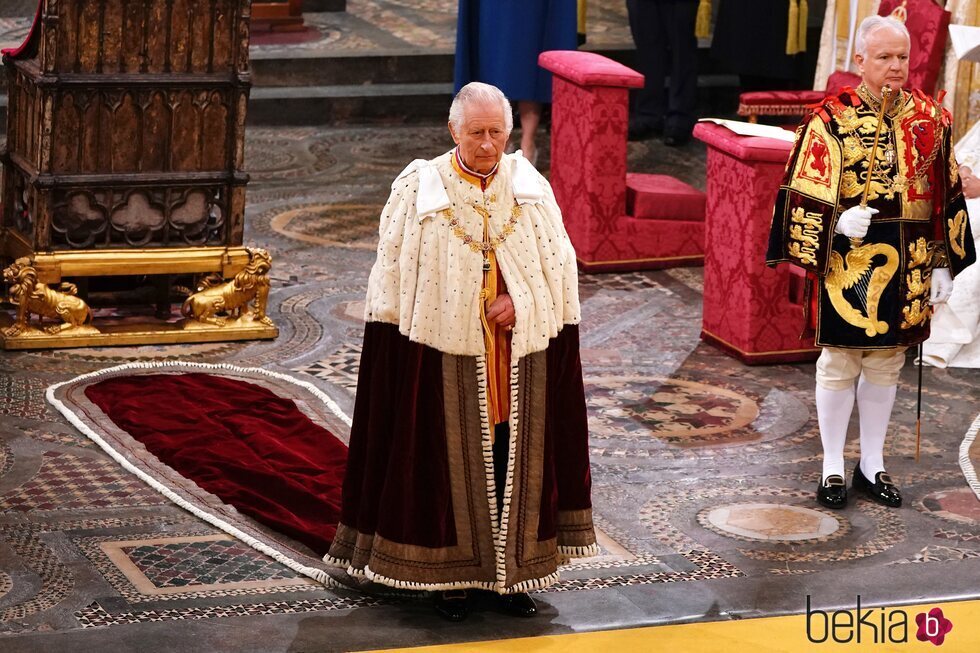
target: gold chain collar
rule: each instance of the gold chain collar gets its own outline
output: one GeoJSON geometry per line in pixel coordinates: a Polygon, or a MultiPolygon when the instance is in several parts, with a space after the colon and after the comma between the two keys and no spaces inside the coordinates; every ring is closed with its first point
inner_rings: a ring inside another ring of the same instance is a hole
{"type": "MultiPolygon", "coordinates": [[[[468,234],[459,222],[452,208],[448,208],[440,211],[440,215],[448,220],[454,234],[458,238],[474,252],[481,253],[485,256],[491,251],[493,251],[507,239],[514,231],[516,225],[522,214],[521,206],[515,201],[509,220],[503,227],[499,235],[489,237],[489,239],[475,238],[468,234]]],[[[484,219],[489,219],[489,214],[483,206],[471,205],[484,219]]]]}
{"type": "MultiPolygon", "coordinates": [[[[856,89],[856,91],[862,101],[870,107],[876,114],[880,113],[882,100],[876,98],[863,81],[856,89]]],[[[889,117],[895,117],[899,112],[905,103],[905,97],[903,89],[899,89],[891,101],[886,113],[889,117]]]]}

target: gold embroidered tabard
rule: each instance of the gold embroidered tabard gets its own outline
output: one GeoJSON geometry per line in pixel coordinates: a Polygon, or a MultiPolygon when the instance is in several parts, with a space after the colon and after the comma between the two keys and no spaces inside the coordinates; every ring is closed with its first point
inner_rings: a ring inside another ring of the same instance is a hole
{"type": "Polygon", "coordinates": [[[964,258],[966,255],[964,244],[968,215],[966,210],[959,210],[953,218],[948,220],[949,232],[949,241],[950,247],[960,258],[964,258]]]}
{"type": "Polygon", "coordinates": [[[932,188],[928,174],[942,145],[943,131],[936,109],[910,93],[903,91],[891,103],[885,114],[873,165],[870,161],[881,102],[862,84],[856,91],[862,102],[859,106],[840,108],[834,113],[834,122],[842,139],[841,199],[853,199],[861,196],[870,176],[868,200],[900,198],[901,206],[900,218],[924,221],[930,219],[932,206],[932,188]]]}
{"type": "Polygon", "coordinates": [[[929,292],[931,285],[931,264],[932,252],[927,241],[923,236],[908,244],[908,253],[906,283],[908,290],[905,297],[905,304],[902,309],[903,318],[900,325],[900,329],[910,329],[924,323],[931,315],[931,307],[929,303],[929,292]]]}
{"type": "Polygon", "coordinates": [[[830,271],[824,281],[833,308],[843,320],[852,325],[864,329],[868,337],[887,333],[889,329],[888,323],[877,318],[878,307],[884,290],[897,271],[900,261],[899,253],[893,246],[883,243],[873,243],[851,249],[843,258],[837,251],[831,252],[830,271]],[[855,289],[863,306],[856,308],[844,297],[844,289],[855,289]],[[874,257],[880,255],[886,258],[884,265],[872,266],[874,257]]]}
{"type": "Polygon", "coordinates": [[[791,241],[788,246],[788,253],[805,265],[817,265],[817,260],[816,254],[819,247],[819,234],[824,230],[822,213],[816,212],[805,212],[802,207],[797,207],[791,211],[791,222],[789,233],[791,241]]]}

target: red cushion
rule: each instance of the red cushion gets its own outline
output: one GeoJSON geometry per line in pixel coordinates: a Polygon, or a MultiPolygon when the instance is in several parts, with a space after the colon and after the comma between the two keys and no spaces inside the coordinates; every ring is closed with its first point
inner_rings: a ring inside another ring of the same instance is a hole
{"type": "Polygon", "coordinates": [[[641,88],[645,84],[643,75],[621,64],[596,53],[579,51],[552,50],[539,54],[538,62],[540,66],[560,77],[567,79],[581,86],[603,86],[641,88]]]}
{"type": "Polygon", "coordinates": [[[826,97],[826,93],[822,91],[800,90],[798,91],[759,91],[742,93],[739,98],[742,105],[799,105],[803,106],[821,101],[826,97]]]}
{"type": "Polygon", "coordinates": [[[670,175],[629,173],[626,175],[627,197],[627,214],[636,219],[659,219],[693,221],[703,221],[705,213],[705,193],[670,175]]]}
{"type": "MultiPolygon", "coordinates": [[[[700,122],[694,128],[693,135],[710,146],[744,161],[755,161],[777,163],[783,166],[789,158],[792,148],[792,143],[782,140],[765,137],[741,136],[721,125],[709,122],[700,122]]],[[[772,192],[774,196],[779,184],[775,183],[772,192]]]]}

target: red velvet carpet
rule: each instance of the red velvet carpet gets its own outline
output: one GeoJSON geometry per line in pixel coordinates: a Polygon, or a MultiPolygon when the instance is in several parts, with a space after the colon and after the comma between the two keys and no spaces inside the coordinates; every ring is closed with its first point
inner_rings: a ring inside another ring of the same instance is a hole
{"type": "Polygon", "coordinates": [[[183,507],[302,572],[324,581],[324,567],[320,561],[334,535],[339,515],[341,486],[347,455],[348,420],[326,395],[311,385],[266,370],[182,363],[161,365],[126,365],[86,375],[48,389],[48,399],[72,422],[124,466],[183,507]]]}

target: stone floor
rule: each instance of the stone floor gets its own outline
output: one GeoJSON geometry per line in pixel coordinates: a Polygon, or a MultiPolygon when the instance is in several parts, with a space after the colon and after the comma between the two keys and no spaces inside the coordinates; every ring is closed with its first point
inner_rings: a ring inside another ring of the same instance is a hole
{"type": "MultiPolygon", "coordinates": [[[[454,51],[455,41],[457,0],[348,0],[346,12],[304,13],[306,33],[291,36],[281,35],[274,39],[256,31],[253,52],[274,53],[303,51],[311,55],[318,53],[342,54],[369,51],[415,48],[435,53],[454,51]]],[[[625,3],[617,0],[592,0],[588,3],[587,28],[589,50],[633,46],[627,23],[625,3]]],[[[4,0],[0,9],[0,48],[19,44],[26,35],[37,3],[31,0],[4,0]]]]}
{"type": "MultiPolygon", "coordinates": [[[[808,595],[818,607],[853,607],[857,594],[864,605],[891,605],[980,596],[980,503],[965,481],[957,460],[960,443],[980,409],[980,371],[925,369],[923,459],[914,463],[915,370],[904,370],[886,455],[890,470],[906,492],[907,506],[891,511],[859,499],[843,512],[827,512],[812,501],[820,450],[812,397],[812,365],[745,366],[699,341],[702,280],[700,268],[581,277],[582,350],[590,415],[595,511],[603,554],[565,569],[561,582],[536,596],[542,613],[533,620],[511,620],[495,612],[487,600],[464,624],[446,624],[433,615],[426,597],[370,595],[319,587],[170,504],[112,462],[44,402],[47,385],[129,360],[190,360],[266,367],[314,383],[351,410],[361,338],[360,308],[377,238],[377,217],[392,178],[412,158],[436,156],[451,145],[444,127],[252,128],[247,133],[248,191],[247,243],[268,248],[274,256],[270,313],[282,332],[276,342],[0,353],[0,651],[336,651],[534,635],[687,621],[735,619],[804,611],[808,595]]],[[[392,49],[451,52],[456,19],[453,0],[348,0],[348,14],[310,14],[310,38],[288,46],[257,43],[252,52],[351,53],[392,49]]],[[[704,149],[697,142],[675,150],[653,141],[629,145],[631,171],[669,173],[704,189],[704,149]]],[[[628,43],[623,2],[590,1],[589,47],[612,48],[628,43]]],[[[0,45],[20,42],[30,21],[0,13],[0,45]]],[[[848,470],[858,458],[856,441],[847,450],[848,470]]],[[[549,147],[543,142],[541,164],[548,166],[549,147]]],[[[977,466],[980,442],[967,455],[977,466]]]]}
{"type": "MultiPolygon", "coordinates": [[[[820,448],[812,400],[812,365],[744,366],[700,341],[701,269],[582,276],[582,344],[590,417],[595,509],[603,555],[567,568],[560,583],[537,595],[542,614],[534,620],[509,621],[486,603],[464,624],[446,624],[434,616],[425,597],[370,596],[316,586],[166,502],[112,462],[44,403],[44,389],[50,384],[124,361],[178,359],[265,367],[313,382],[351,409],[361,335],[360,307],[376,240],[376,220],[390,181],[409,159],[439,154],[451,145],[443,127],[252,129],[248,134],[249,185],[247,242],[268,248],[274,256],[271,313],[282,332],[276,342],[0,353],[0,643],[3,651],[334,651],[457,641],[563,632],[696,620],[713,620],[801,612],[809,594],[817,606],[851,606],[859,593],[865,606],[979,596],[980,508],[957,463],[957,450],[980,405],[980,371],[925,369],[923,459],[913,463],[914,369],[905,369],[886,455],[892,472],[909,497],[905,508],[890,511],[860,498],[842,513],[823,510],[812,501],[820,448]]],[[[703,188],[704,150],[697,142],[674,150],[652,141],[629,145],[631,170],[671,173],[703,188]]],[[[857,458],[856,441],[847,448],[848,469],[857,458]]]]}

